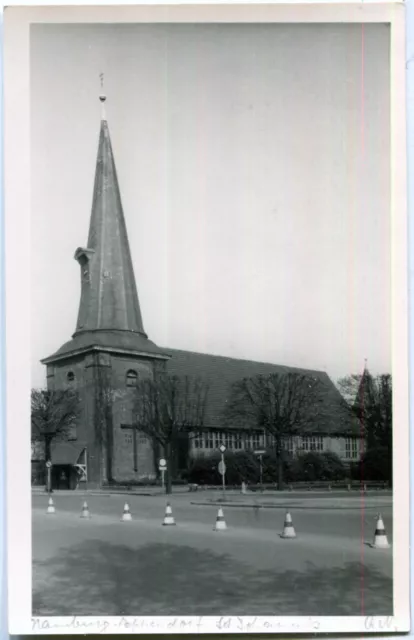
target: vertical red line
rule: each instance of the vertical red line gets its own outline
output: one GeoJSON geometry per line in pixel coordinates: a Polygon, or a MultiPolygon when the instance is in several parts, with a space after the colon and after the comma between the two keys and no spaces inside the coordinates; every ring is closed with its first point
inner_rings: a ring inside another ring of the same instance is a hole
{"type": "MultiPolygon", "coordinates": [[[[347,224],[347,242],[348,254],[347,277],[347,289],[348,301],[347,310],[349,327],[348,332],[350,361],[353,362],[355,346],[355,339],[354,322],[355,314],[353,306],[354,294],[354,275],[355,267],[353,259],[355,248],[354,236],[355,198],[355,176],[354,165],[356,156],[355,143],[358,134],[355,129],[354,115],[356,111],[354,102],[356,97],[353,83],[349,83],[347,91],[347,131],[346,148],[347,170],[347,207],[348,211],[347,224]]],[[[355,72],[353,52],[354,46],[354,40],[353,37],[349,39],[348,45],[347,74],[351,75],[355,72]]]]}
{"type": "MultiPolygon", "coordinates": [[[[361,173],[364,167],[365,153],[365,126],[364,93],[365,71],[365,58],[364,25],[362,22],[361,27],[361,85],[360,89],[361,93],[361,129],[360,133],[361,173]]],[[[361,585],[361,615],[364,616],[364,530],[365,508],[365,496],[363,488],[363,482],[364,478],[363,469],[363,462],[360,467],[361,471],[361,478],[360,480],[362,488],[361,499],[361,585]]],[[[365,366],[362,381],[361,408],[362,419],[360,421],[360,431],[361,443],[363,443],[364,431],[364,402],[365,366]]],[[[364,448],[362,445],[362,452],[364,448]]],[[[363,181],[363,172],[362,179],[363,181]]]]}

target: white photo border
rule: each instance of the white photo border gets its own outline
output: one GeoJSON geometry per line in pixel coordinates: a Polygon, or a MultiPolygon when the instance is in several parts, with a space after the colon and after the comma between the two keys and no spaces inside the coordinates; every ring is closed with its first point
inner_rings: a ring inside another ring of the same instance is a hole
{"type": "Polygon", "coordinates": [[[292,2],[281,4],[163,4],[80,6],[9,6],[4,12],[4,131],[6,338],[6,382],[7,414],[6,455],[8,593],[9,634],[16,634],[157,633],[189,634],[210,633],[298,633],[407,632],[410,627],[409,604],[410,581],[409,545],[409,422],[408,345],[408,229],[407,212],[405,62],[405,8],[402,2],[365,2],[355,3],[302,3],[292,2]],[[179,22],[376,23],[391,23],[391,231],[392,281],[392,358],[394,417],[394,453],[393,504],[394,531],[393,551],[394,616],[390,617],[194,617],[32,617],[31,492],[30,469],[30,258],[32,250],[30,236],[30,26],[34,23],[117,23],[123,22],[179,22]]]}

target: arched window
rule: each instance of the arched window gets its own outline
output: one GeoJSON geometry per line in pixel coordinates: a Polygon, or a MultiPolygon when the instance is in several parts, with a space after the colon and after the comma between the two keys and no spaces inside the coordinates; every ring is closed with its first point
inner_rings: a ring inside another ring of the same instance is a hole
{"type": "Polygon", "coordinates": [[[70,383],[74,382],[75,378],[73,371],[69,371],[67,374],[67,381],[70,383]]]}
{"type": "Polygon", "coordinates": [[[126,383],[127,387],[135,387],[137,384],[138,377],[137,372],[133,370],[129,370],[127,373],[126,378],[126,383]]]}

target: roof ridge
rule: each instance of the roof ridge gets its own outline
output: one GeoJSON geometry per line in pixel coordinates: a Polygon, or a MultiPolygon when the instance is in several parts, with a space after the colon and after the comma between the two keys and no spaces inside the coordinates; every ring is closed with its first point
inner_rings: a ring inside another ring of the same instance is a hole
{"type": "Polygon", "coordinates": [[[312,369],[303,367],[299,367],[287,364],[277,364],[273,362],[255,360],[243,358],[239,358],[231,356],[220,355],[212,353],[201,352],[189,350],[172,348],[170,347],[159,347],[165,349],[169,352],[173,353],[175,352],[193,354],[191,355],[210,357],[218,358],[222,360],[233,360],[239,362],[251,363],[260,365],[264,365],[289,369],[295,369],[301,371],[307,371],[311,372],[324,374],[328,375],[327,372],[321,369],[312,369]]]}

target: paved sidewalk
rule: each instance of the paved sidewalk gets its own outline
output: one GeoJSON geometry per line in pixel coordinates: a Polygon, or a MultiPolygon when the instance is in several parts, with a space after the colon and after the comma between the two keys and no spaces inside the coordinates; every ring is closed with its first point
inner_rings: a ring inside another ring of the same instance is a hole
{"type": "Polygon", "coordinates": [[[370,509],[377,510],[392,506],[392,496],[371,496],[367,495],[350,497],[318,497],[314,495],[307,497],[297,497],[292,493],[288,494],[280,494],[269,500],[269,496],[241,496],[223,500],[222,498],[200,499],[192,499],[190,504],[200,506],[220,506],[234,508],[273,509],[302,508],[300,509],[325,509],[329,510],[334,509],[349,509],[353,510],[358,509],[370,509]]]}

